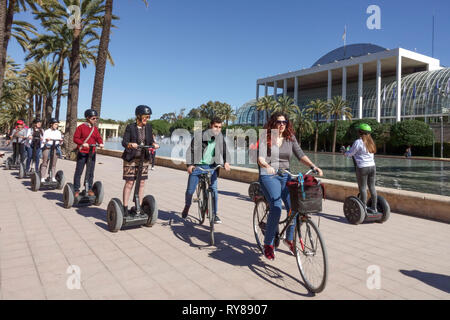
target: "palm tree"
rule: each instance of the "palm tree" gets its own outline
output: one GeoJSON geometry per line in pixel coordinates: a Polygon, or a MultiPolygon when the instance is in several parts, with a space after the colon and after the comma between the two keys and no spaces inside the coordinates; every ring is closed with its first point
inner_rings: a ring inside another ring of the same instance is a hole
{"type": "Polygon", "coordinates": [[[332,148],[332,153],[336,152],[335,151],[336,140],[337,124],[338,120],[342,118],[344,116],[350,120],[352,119],[351,109],[352,108],[348,107],[348,103],[345,99],[344,101],[341,96],[335,96],[332,100],[328,102],[327,107],[328,105],[328,109],[327,118],[331,118],[334,117],[333,141],[332,148]]]}
{"type": "MultiPolygon", "coordinates": [[[[92,96],[91,108],[97,111],[100,116],[101,110],[101,106],[103,90],[104,79],[107,59],[110,34],[111,24],[113,17],[112,11],[113,9],[113,0],[106,0],[105,7],[105,13],[103,19],[103,25],[99,45],[98,53],[96,61],[96,69],[95,73],[94,86],[92,96]]],[[[148,4],[147,0],[143,0],[147,8],[148,4]]]]}
{"type": "Polygon", "coordinates": [[[271,110],[274,112],[281,112],[285,114],[290,114],[294,108],[295,111],[298,110],[298,106],[297,106],[292,98],[288,96],[282,96],[280,97],[279,97],[273,109],[271,110]]]}
{"type": "Polygon", "coordinates": [[[16,12],[25,11],[28,5],[32,10],[36,10],[36,3],[41,3],[41,0],[9,0],[8,5],[6,5],[6,0],[2,0],[0,6],[0,25],[1,23],[0,31],[0,71],[0,95],[1,97],[2,85],[4,78],[4,73],[6,65],[7,51],[8,46],[11,36],[15,36],[22,48],[25,42],[21,39],[27,40],[28,38],[26,31],[31,31],[35,30],[33,26],[27,23],[14,21],[14,15],[16,12]],[[13,25],[14,23],[18,24],[18,27],[13,29],[13,25]]]}
{"type": "Polygon", "coordinates": [[[326,109],[327,103],[319,99],[315,99],[317,100],[312,100],[309,104],[309,108],[305,111],[314,117],[316,121],[315,135],[314,152],[317,152],[318,143],[319,131],[319,122],[320,116],[326,114],[326,109]]]}
{"type": "Polygon", "coordinates": [[[229,104],[225,103],[221,103],[218,109],[217,114],[220,119],[226,123],[226,127],[228,127],[228,122],[230,121],[234,121],[236,118],[236,116],[232,108],[229,104]]]}
{"type": "Polygon", "coordinates": [[[268,121],[270,112],[275,108],[276,102],[272,96],[266,96],[257,100],[256,105],[257,110],[260,111],[265,111],[266,115],[266,121],[268,121]]]}
{"type": "Polygon", "coordinates": [[[301,145],[302,136],[307,135],[314,131],[314,123],[311,118],[310,114],[304,109],[299,109],[301,108],[297,107],[292,120],[295,128],[296,128],[298,137],[298,143],[301,145]]]}
{"type": "Polygon", "coordinates": [[[66,8],[72,5],[80,7],[80,21],[75,23],[72,30],[72,40],[69,64],[70,71],[69,80],[68,99],[65,136],[65,143],[66,153],[75,146],[71,138],[74,134],[77,124],[78,102],[80,75],[80,69],[81,59],[80,50],[82,42],[90,43],[92,41],[99,38],[96,29],[101,27],[101,15],[104,11],[103,0],[63,0],[64,6],[57,1],[53,0],[50,5],[46,3],[41,5],[43,11],[35,14],[41,21],[44,27],[48,28],[52,25],[57,24],[65,24],[70,17],[70,13],[66,12],[66,8]]]}
{"type": "Polygon", "coordinates": [[[209,101],[205,104],[203,104],[199,107],[201,115],[204,118],[211,119],[217,115],[218,107],[218,106],[217,102],[209,101]]]}

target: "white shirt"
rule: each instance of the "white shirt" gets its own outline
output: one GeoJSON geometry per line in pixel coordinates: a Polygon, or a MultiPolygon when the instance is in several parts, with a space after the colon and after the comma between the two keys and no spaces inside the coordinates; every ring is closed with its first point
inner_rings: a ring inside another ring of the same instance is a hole
{"type": "Polygon", "coordinates": [[[361,168],[375,166],[374,158],[374,154],[368,152],[361,137],[360,139],[356,140],[349,151],[345,153],[345,156],[350,157],[354,156],[356,163],[358,168],[361,168]]]}
{"type": "MultiPolygon", "coordinates": [[[[57,130],[53,130],[50,128],[46,130],[45,129],[43,137],[44,141],[45,144],[52,145],[53,142],[52,141],[48,141],[45,139],[56,139],[60,140],[62,139],[62,135],[60,131],[56,129],[57,130]]],[[[60,143],[59,141],[55,141],[55,145],[59,145],[60,143]]]]}

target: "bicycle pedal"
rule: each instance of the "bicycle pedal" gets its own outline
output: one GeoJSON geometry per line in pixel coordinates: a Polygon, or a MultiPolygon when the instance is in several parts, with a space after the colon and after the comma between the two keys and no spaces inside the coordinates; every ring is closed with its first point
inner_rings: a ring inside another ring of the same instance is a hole
{"type": "Polygon", "coordinates": [[[196,203],[200,200],[197,198],[193,198],[192,202],[193,201],[195,203],[196,203]]]}

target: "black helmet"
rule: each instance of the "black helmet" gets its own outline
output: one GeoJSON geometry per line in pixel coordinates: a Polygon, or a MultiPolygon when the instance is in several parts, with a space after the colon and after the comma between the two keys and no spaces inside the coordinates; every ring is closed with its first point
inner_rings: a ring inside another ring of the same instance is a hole
{"type": "Polygon", "coordinates": [[[96,110],[92,109],[87,109],[84,114],[84,116],[86,119],[94,116],[98,117],[98,114],[96,110]]]}
{"type": "Polygon", "coordinates": [[[32,124],[36,124],[40,122],[43,122],[38,118],[37,118],[33,120],[32,124]]]}
{"type": "Polygon", "coordinates": [[[152,113],[152,112],[151,108],[145,105],[140,105],[136,107],[135,114],[137,116],[147,115],[151,115],[152,113]]]}
{"type": "Polygon", "coordinates": [[[49,122],[50,124],[59,123],[59,121],[55,118],[51,118],[49,122]]]}

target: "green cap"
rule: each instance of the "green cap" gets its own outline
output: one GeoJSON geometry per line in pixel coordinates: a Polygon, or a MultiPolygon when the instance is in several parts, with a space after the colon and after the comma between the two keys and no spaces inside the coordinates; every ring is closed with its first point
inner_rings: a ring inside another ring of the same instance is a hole
{"type": "Polygon", "coordinates": [[[371,128],[368,124],[364,123],[362,123],[361,125],[360,123],[359,130],[367,132],[371,132],[371,128]]]}

